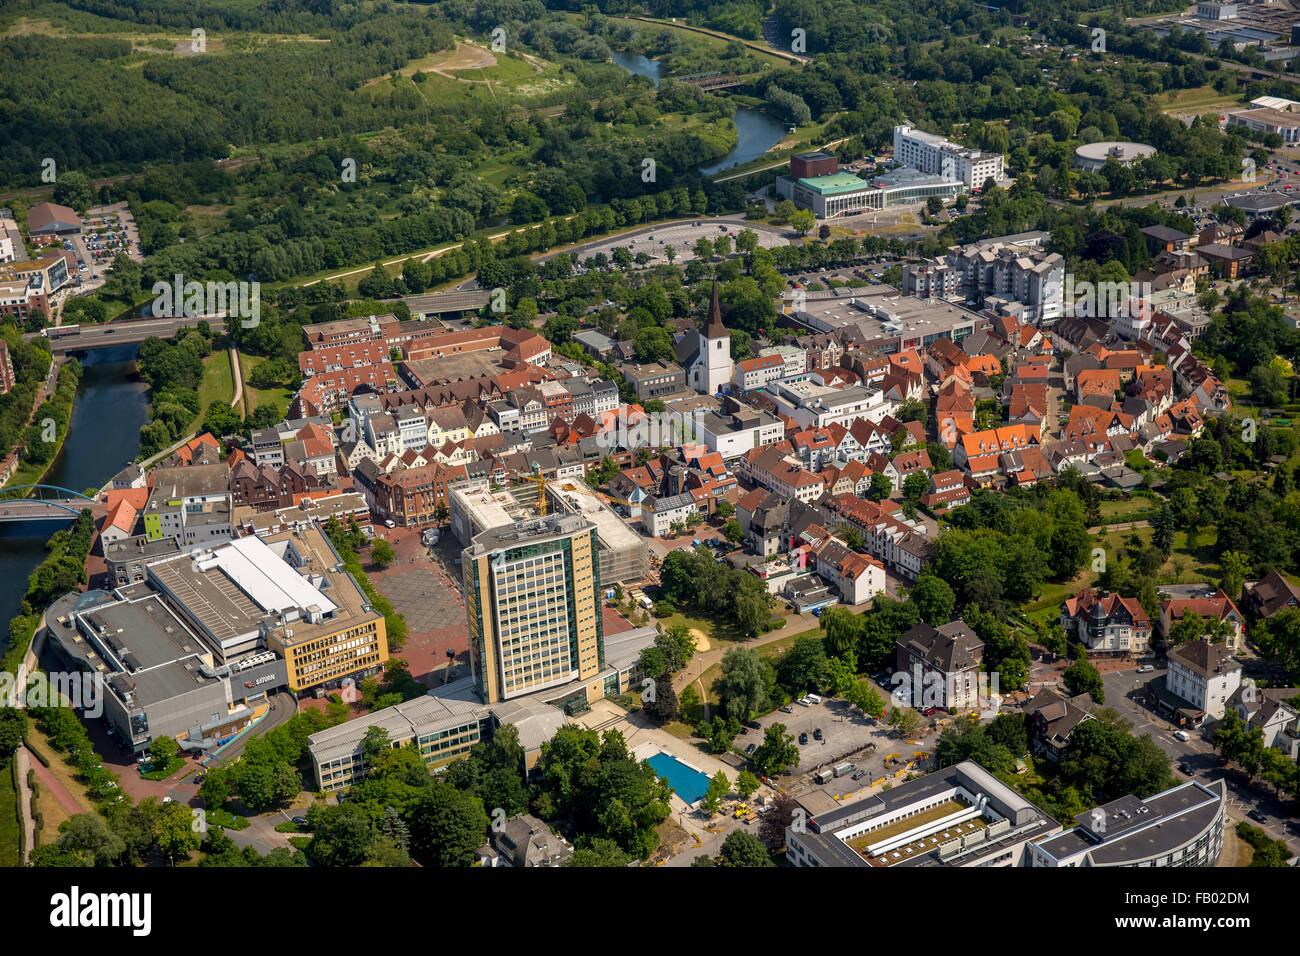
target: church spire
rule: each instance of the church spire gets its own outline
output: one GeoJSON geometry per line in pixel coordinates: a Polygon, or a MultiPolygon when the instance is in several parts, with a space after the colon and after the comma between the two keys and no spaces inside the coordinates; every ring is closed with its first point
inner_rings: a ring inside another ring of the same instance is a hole
{"type": "Polygon", "coordinates": [[[706,325],[705,338],[710,340],[729,337],[729,333],[722,321],[722,316],[717,289],[716,277],[712,282],[711,298],[706,325]]]}

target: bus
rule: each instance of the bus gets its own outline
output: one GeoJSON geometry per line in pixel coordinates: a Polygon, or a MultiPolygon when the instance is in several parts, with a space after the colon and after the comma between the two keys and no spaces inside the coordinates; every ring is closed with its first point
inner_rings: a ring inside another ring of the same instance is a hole
{"type": "Polygon", "coordinates": [[[53,326],[47,327],[41,330],[41,334],[48,339],[55,339],[80,334],[80,325],[65,325],[63,326],[53,326]]]}

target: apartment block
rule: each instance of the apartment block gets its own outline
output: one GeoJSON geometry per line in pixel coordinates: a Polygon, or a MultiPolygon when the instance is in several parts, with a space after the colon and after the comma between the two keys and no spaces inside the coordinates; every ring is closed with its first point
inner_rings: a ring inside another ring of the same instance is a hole
{"type": "Polygon", "coordinates": [[[480,698],[489,704],[570,683],[596,680],[604,667],[603,628],[600,603],[600,579],[596,525],[578,515],[552,515],[521,520],[480,532],[461,554],[470,636],[471,667],[480,698]]]}

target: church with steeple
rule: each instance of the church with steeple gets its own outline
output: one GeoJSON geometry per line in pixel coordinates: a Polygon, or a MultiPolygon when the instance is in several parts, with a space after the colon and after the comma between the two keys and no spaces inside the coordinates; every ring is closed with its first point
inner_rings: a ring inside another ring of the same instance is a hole
{"type": "Polygon", "coordinates": [[[731,356],[730,335],[723,323],[715,278],[712,284],[710,305],[704,331],[695,330],[684,333],[675,343],[675,350],[678,361],[686,372],[687,385],[698,392],[711,395],[716,394],[732,380],[734,373],[734,366],[731,356]]]}

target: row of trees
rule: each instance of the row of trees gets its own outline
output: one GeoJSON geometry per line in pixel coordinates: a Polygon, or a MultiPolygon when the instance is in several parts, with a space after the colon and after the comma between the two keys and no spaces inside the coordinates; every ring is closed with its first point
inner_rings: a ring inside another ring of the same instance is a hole
{"type": "MultiPolygon", "coordinates": [[[[1233,707],[1229,707],[1214,732],[1213,744],[1225,764],[1234,764],[1252,781],[1259,776],[1272,786],[1277,795],[1285,794],[1294,799],[1300,799],[1300,766],[1283,751],[1265,744],[1262,728],[1248,726],[1233,707]]],[[[1300,701],[1293,697],[1290,704],[1295,707],[1300,701]]]]}

